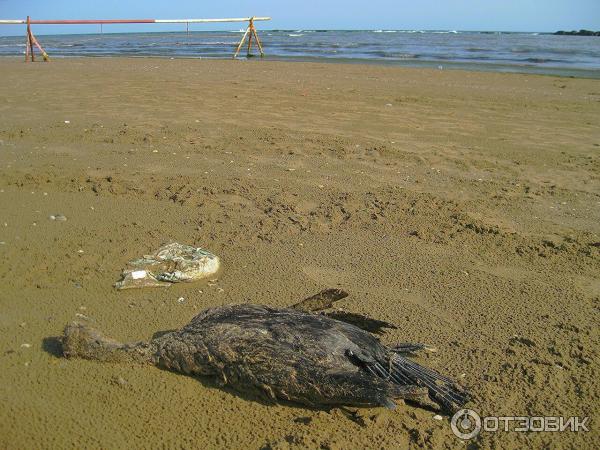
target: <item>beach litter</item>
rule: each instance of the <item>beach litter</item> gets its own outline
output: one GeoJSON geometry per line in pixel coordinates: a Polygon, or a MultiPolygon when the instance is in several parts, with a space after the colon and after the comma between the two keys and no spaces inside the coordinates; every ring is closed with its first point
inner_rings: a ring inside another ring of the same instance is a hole
{"type": "Polygon", "coordinates": [[[204,249],[177,243],[171,243],[161,247],[151,255],[145,255],[141,258],[129,262],[122,273],[122,279],[113,285],[119,290],[126,289],[148,287],[166,287],[178,282],[191,282],[214,275],[219,270],[220,262],[218,257],[204,249]]]}

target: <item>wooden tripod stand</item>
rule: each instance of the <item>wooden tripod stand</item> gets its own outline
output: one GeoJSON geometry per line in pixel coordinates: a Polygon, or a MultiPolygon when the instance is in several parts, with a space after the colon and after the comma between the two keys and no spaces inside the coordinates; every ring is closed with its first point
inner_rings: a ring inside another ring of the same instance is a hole
{"type": "Polygon", "coordinates": [[[251,51],[253,36],[256,42],[256,45],[260,52],[260,56],[263,57],[264,55],[263,49],[260,41],[258,37],[256,29],[254,25],[254,16],[249,21],[249,25],[240,42],[233,57],[233,59],[237,57],[248,35],[247,54],[248,57],[252,56],[251,51]]]}
{"type": "Polygon", "coordinates": [[[49,61],[49,56],[41,46],[33,34],[31,30],[30,18],[31,17],[27,16],[27,33],[26,50],[25,61],[28,62],[28,61],[35,62],[34,47],[35,46],[38,48],[42,55],[44,61],[47,62],[49,61]]]}

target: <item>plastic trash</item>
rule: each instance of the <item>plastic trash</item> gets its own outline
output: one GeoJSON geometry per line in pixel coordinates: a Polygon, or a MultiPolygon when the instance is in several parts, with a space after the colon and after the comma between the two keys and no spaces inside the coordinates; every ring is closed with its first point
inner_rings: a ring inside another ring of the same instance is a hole
{"type": "Polygon", "coordinates": [[[147,287],[165,287],[178,282],[190,282],[214,275],[220,267],[220,261],[218,257],[204,249],[177,243],[172,243],[163,246],[151,255],[145,255],[141,258],[129,262],[122,273],[122,279],[114,285],[119,290],[125,289],[147,287]]]}

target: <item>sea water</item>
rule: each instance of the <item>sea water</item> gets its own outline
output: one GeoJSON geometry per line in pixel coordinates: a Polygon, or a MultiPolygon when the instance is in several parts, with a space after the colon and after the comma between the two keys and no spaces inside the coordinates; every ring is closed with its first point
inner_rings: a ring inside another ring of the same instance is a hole
{"type": "MultiPolygon", "coordinates": [[[[547,33],[483,32],[444,30],[371,30],[363,31],[323,30],[259,30],[259,34],[268,59],[378,63],[408,66],[421,66],[445,69],[454,68],[583,76],[600,78],[600,37],[560,36],[547,33]]],[[[88,56],[130,56],[192,58],[231,58],[244,30],[228,31],[212,31],[135,33],[118,33],[38,36],[39,40],[51,57],[88,56]]],[[[24,37],[0,37],[0,56],[17,56],[25,54],[24,37]]],[[[245,46],[240,55],[245,58],[245,46]]]]}

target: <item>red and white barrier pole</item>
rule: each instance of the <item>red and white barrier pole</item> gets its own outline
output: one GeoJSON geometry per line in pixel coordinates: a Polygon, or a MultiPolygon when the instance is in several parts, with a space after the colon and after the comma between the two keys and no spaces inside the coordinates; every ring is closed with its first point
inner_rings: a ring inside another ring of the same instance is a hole
{"type": "MultiPolygon", "coordinates": [[[[201,19],[103,19],[81,20],[30,20],[29,24],[36,24],[34,25],[45,24],[47,25],[52,24],[56,25],[63,24],[136,24],[159,23],[213,23],[236,22],[248,22],[252,19],[255,21],[266,21],[271,20],[271,17],[247,17],[245,18],[201,19]]],[[[27,24],[27,20],[4,20],[0,19],[0,25],[4,24],[8,25],[15,24],[27,24]]]]}

